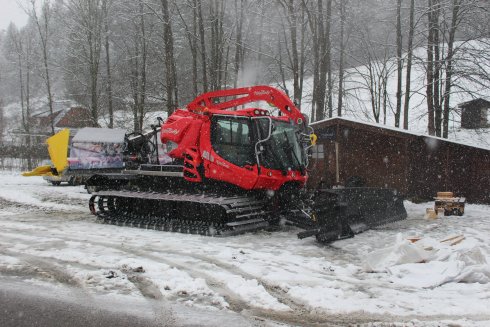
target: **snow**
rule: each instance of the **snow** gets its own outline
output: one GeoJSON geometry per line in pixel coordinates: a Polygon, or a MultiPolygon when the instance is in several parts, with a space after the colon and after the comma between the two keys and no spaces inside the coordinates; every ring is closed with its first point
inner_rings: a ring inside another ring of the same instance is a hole
{"type": "Polygon", "coordinates": [[[110,129],[94,128],[86,127],[79,130],[75,135],[72,140],[72,142],[76,142],[89,143],[93,142],[114,143],[123,143],[126,132],[126,130],[120,129],[110,129]]]}
{"type": "Polygon", "coordinates": [[[53,186],[37,177],[23,177],[17,174],[2,172],[0,176],[2,187],[0,191],[0,279],[16,276],[17,282],[35,287],[51,287],[55,289],[74,287],[97,298],[108,298],[136,305],[143,305],[147,299],[179,305],[179,313],[188,310],[212,317],[222,317],[231,314],[251,319],[258,316],[270,325],[274,322],[295,326],[300,322],[318,324],[336,321],[341,325],[368,323],[371,327],[383,322],[401,326],[436,326],[438,322],[468,326],[482,326],[490,324],[490,206],[468,204],[462,217],[451,216],[433,220],[424,219],[425,209],[434,203],[417,204],[406,202],[408,219],[359,234],[355,238],[339,241],[327,246],[320,245],[313,239],[300,240],[296,238],[297,229],[285,228],[276,232],[259,232],[224,238],[216,238],[99,224],[89,212],[87,204],[90,196],[81,186],[53,186]],[[390,257],[377,269],[365,269],[367,258],[377,251],[391,248],[390,257]],[[424,258],[407,260],[401,248],[415,248],[424,258]],[[465,239],[452,246],[442,240],[455,235],[464,235],[465,239]],[[420,237],[421,241],[410,243],[407,238],[420,237]]]}

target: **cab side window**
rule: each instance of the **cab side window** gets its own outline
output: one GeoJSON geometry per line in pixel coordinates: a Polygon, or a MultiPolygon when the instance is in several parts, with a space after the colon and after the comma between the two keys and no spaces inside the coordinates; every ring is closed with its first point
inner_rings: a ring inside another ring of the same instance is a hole
{"type": "Polygon", "coordinates": [[[213,117],[213,126],[211,138],[213,149],[217,154],[227,161],[238,166],[242,166],[254,163],[254,157],[252,137],[252,132],[250,126],[250,120],[246,118],[224,117],[213,117]]]}

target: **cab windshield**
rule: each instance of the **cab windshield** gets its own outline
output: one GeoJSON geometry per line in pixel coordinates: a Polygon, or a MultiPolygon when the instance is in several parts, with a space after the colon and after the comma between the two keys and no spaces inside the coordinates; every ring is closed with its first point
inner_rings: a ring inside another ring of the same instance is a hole
{"type": "MultiPolygon", "coordinates": [[[[260,161],[261,165],[267,168],[285,171],[292,170],[298,170],[303,171],[306,166],[306,153],[301,145],[299,136],[300,132],[299,128],[294,124],[287,122],[272,120],[272,133],[269,139],[262,143],[264,150],[260,155],[260,161]]],[[[256,120],[260,138],[264,138],[268,132],[268,120],[264,119],[258,119],[256,120]]]]}

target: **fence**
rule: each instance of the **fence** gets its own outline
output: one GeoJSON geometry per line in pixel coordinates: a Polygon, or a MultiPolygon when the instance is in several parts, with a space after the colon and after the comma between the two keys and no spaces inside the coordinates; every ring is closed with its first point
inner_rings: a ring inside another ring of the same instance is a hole
{"type": "Polygon", "coordinates": [[[6,170],[23,171],[30,170],[35,167],[39,165],[44,161],[49,159],[49,155],[46,146],[38,145],[33,145],[29,146],[23,145],[4,145],[0,145],[0,170],[6,170]]]}

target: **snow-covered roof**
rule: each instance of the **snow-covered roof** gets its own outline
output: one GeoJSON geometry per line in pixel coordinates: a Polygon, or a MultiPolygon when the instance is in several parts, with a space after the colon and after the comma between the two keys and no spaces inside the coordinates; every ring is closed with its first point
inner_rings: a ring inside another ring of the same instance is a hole
{"type": "Polygon", "coordinates": [[[419,137],[423,137],[431,139],[438,140],[455,144],[473,147],[486,150],[490,150],[490,146],[486,144],[482,143],[476,144],[477,143],[460,142],[452,140],[420,133],[415,132],[378,123],[367,122],[365,121],[342,117],[332,117],[334,118],[329,118],[311,123],[313,126],[321,124],[321,123],[335,120],[339,120],[379,128],[396,132],[408,135],[411,135],[419,137]]]}
{"type": "Polygon", "coordinates": [[[115,143],[123,143],[126,132],[125,130],[121,129],[97,128],[87,127],[79,130],[73,138],[72,142],[92,142],[115,143]]]}

